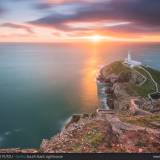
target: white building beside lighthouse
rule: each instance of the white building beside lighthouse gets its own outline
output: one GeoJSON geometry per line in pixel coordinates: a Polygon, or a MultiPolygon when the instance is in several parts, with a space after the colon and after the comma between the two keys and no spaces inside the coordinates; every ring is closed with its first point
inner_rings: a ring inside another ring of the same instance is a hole
{"type": "Polygon", "coordinates": [[[138,66],[142,65],[142,63],[138,61],[132,60],[132,58],[130,52],[128,52],[128,56],[129,57],[125,58],[124,63],[128,65],[128,66],[132,68],[138,66]]]}

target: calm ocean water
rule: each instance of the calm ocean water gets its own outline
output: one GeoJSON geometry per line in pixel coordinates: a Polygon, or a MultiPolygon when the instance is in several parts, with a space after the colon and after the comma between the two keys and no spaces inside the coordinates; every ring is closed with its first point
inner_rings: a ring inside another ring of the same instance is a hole
{"type": "Polygon", "coordinates": [[[95,44],[34,44],[13,44],[5,43],[0,45],[0,127],[0,147],[37,147],[40,145],[42,138],[49,138],[58,132],[62,128],[65,121],[74,113],[80,113],[93,111],[97,108],[98,104],[96,85],[95,79],[96,73],[100,65],[109,63],[118,59],[122,59],[126,56],[129,49],[132,53],[132,57],[155,68],[160,69],[160,44],[105,44],[101,45],[95,44]]]}

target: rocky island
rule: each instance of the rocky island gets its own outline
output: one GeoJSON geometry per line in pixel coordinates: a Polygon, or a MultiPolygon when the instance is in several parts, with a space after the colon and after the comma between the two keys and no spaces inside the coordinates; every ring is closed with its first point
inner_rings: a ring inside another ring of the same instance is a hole
{"type": "Polygon", "coordinates": [[[44,139],[39,149],[3,149],[0,150],[1,153],[11,152],[14,153],[110,153],[114,152],[145,153],[160,153],[160,98],[159,94],[160,80],[160,72],[148,66],[130,66],[121,61],[117,61],[105,66],[101,69],[97,80],[99,83],[103,83],[107,86],[105,92],[108,98],[106,102],[110,109],[100,107],[93,113],[88,113],[76,115],[73,115],[70,121],[61,132],[49,139],[44,139]]]}

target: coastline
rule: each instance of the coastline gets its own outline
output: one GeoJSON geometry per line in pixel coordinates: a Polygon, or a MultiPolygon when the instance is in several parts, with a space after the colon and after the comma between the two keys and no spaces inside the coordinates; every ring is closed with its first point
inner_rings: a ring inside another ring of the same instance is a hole
{"type": "MultiPolygon", "coordinates": [[[[93,152],[99,153],[122,152],[136,153],[147,152],[160,152],[159,144],[160,138],[160,132],[158,124],[159,119],[158,114],[152,113],[151,111],[141,108],[134,102],[138,100],[138,98],[127,92],[126,88],[130,83],[121,80],[126,80],[126,76],[122,77],[120,73],[117,77],[113,74],[109,74],[108,76],[104,75],[104,71],[105,72],[111,71],[106,68],[109,66],[109,68],[117,65],[113,63],[114,64],[104,65],[100,68],[99,72],[101,76],[97,78],[107,85],[112,82],[113,82],[110,86],[110,92],[112,92],[112,96],[114,107],[112,110],[99,107],[96,112],[92,113],[77,114],[73,114],[68,120],[61,131],[49,139],[43,139],[40,148],[34,149],[24,149],[16,148],[0,149],[0,153],[95,153],[93,152]],[[142,119],[145,124],[141,124],[142,119]],[[143,142],[141,142],[142,136],[143,138],[143,142]],[[157,118],[157,122],[152,120],[156,120],[157,118]],[[146,124],[147,121],[150,124],[146,124]]],[[[105,89],[105,94],[107,94],[106,91],[105,89]]]]}

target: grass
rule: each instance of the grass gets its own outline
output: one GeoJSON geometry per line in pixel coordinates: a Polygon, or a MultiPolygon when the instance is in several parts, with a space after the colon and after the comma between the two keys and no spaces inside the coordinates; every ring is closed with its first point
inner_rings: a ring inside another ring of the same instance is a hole
{"type": "Polygon", "coordinates": [[[105,135],[101,132],[97,129],[99,128],[94,128],[90,131],[92,132],[87,133],[85,136],[85,140],[94,147],[96,148],[98,145],[102,143],[105,137],[105,135]]]}
{"type": "Polygon", "coordinates": [[[139,86],[135,85],[134,88],[138,94],[139,95],[145,97],[150,93],[155,91],[155,87],[153,83],[153,82],[148,74],[142,69],[136,67],[135,69],[138,71],[147,78],[146,82],[141,86],[139,86]]]}
{"type": "Polygon", "coordinates": [[[155,84],[154,86],[153,82],[150,77],[143,69],[136,67],[135,69],[147,78],[146,82],[141,86],[138,86],[134,84],[132,84],[133,89],[134,88],[138,95],[142,96],[143,97],[149,96],[147,95],[150,93],[155,92],[155,84]]]}
{"type": "Polygon", "coordinates": [[[154,79],[158,84],[158,88],[160,89],[160,71],[153,69],[149,67],[144,67],[145,69],[149,71],[154,79]]]}
{"type": "MultiPolygon", "coordinates": [[[[154,89],[154,85],[148,74],[143,70],[137,67],[134,69],[140,72],[140,73],[146,77],[147,77],[147,81],[141,86],[137,86],[136,84],[131,84],[131,89],[135,90],[138,96],[139,95],[145,97],[149,94],[147,93],[153,92],[155,88],[154,89]]],[[[109,75],[109,74],[113,73],[118,75],[119,74],[122,72],[128,72],[132,70],[133,69],[126,67],[128,66],[123,65],[121,61],[117,61],[113,63],[108,66],[105,71],[105,74],[109,75]]]]}
{"type": "MultiPolygon", "coordinates": [[[[130,84],[130,90],[132,93],[133,91],[131,91],[133,88],[134,92],[136,92],[137,95],[144,97],[148,96],[149,93],[155,92],[155,84],[154,86],[153,82],[150,77],[143,69],[136,67],[135,66],[135,70],[136,70],[146,77],[147,79],[145,83],[141,86],[139,86],[135,84],[130,84]]],[[[108,75],[113,73],[117,75],[118,75],[123,72],[126,73],[131,71],[132,69],[124,65],[123,65],[121,61],[117,61],[115,62],[114,62],[107,66],[104,71],[104,75],[108,76],[108,75]]],[[[160,71],[158,71],[149,67],[144,67],[145,69],[149,71],[155,80],[159,85],[159,90],[160,88],[160,71]]]]}
{"type": "Polygon", "coordinates": [[[146,116],[142,117],[132,116],[120,115],[120,120],[123,122],[132,123],[130,124],[138,125],[144,127],[149,127],[153,128],[155,127],[151,124],[149,123],[153,122],[157,122],[160,123],[160,116],[159,114],[155,114],[155,115],[146,116]]]}
{"type": "Polygon", "coordinates": [[[102,129],[99,125],[99,123],[95,124],[97,123],[92,123],[88,124],[86,128],[85,128],[81,138],[80,137],[79,141],[72,146],[73,152],[78,153],[84,152],[83,151],[84,149],[90,152],[96,152],[99,145],[102,144],[105,137],[105,135],[102,129]]]}
{"type": "Polygon", "coordinates": [[[119,74],[123,71],[125,72],[130,71],[130,67],[129,69],[128,67],[123,65],[121,61],[117,61],[115,62],[114,62],[107,66],[105,70],[105,75],[108,75],[113,73],[118,75],[119,74]]]}

